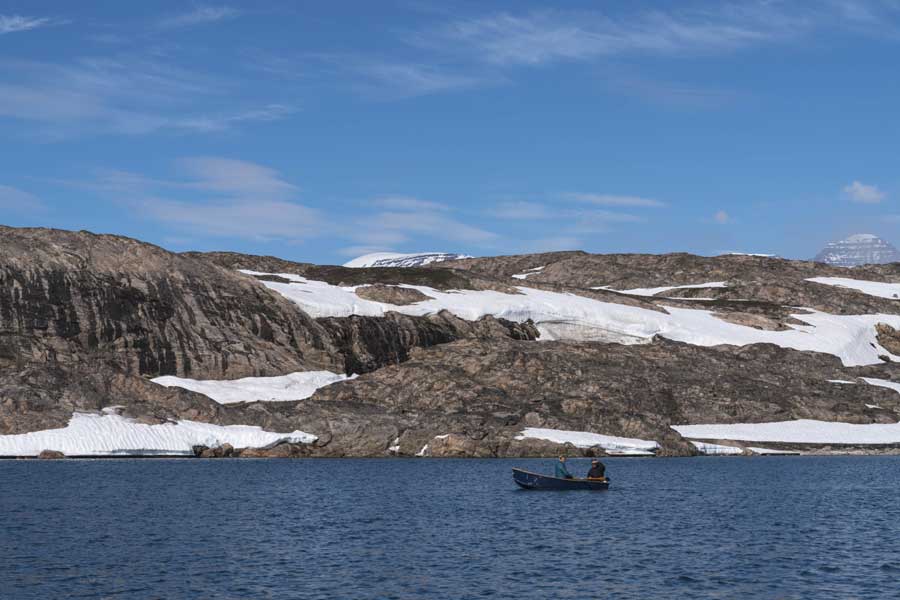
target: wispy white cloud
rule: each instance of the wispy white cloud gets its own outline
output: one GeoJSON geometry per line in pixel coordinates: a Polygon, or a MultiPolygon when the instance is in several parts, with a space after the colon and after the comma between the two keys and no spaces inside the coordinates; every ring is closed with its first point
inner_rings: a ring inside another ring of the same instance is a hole
{"type": "Polygon", "coordinates": [[[440,31],[418,39],[422,45],[434,45],[436,41],[473,51],[482,61],[501,66],[545,64],[565,60],[580,60],[626,53],[676,53],[730,50],[779,37],[789,25],[799,27],[803,21],[788,20],[787,15],[779,14],[777,19],[762,19],[747,10],[687,13],[648,12],[619,19],[611,18],[600,12],[569,12],[545,10],[521,14],[501,13],[474,19],[457,20],[440,31]]]}
{"type": "Polygon", "coordinates": [[[353,85],[356,89],[365,94],[377,98],[414,97],[466,89],[487,83],[483,78],[473,74],[454,72],[436,65],[397,61],[349,60],[345,57],[341,68],[348,68],[360,77],[353,85]]]}
{"type": "Polygon", "coordinates": [[[239,10],[229,6],[219,6],[204,5],[195,7],[193,10],[179,14],[163,18],[158,23],[159,27],[165,29],[174,29],[214,23],[235,18],[241,14],[239,10]]]}
{"type": "Polygon", "coordinates": [[[544,204],[526,201],[506,201],[500,203],[486,211],[488,215],[501,219],[508,220],[538,220],[560,218],[560,214],[544,204]]]}
{"type": "Polygon", "coordinates": [[[386,209],[401,210],[429,210],[446,211],[451,209],[447,204],[424,200],[408,196],[386,196],[377,198],[372,201],[372,205],[386,209]]]}
{"type": "Polygon", "coordinates": [[[397,232],[405,234],[427,235],[441,240],[475,244],[485,244],[497,239],[498,235],[484,229],[470,225],[440,212],[424,211],[401,212],[397,211],[380,212],[366,220],[367,226],[391,232],[397,232]]]}
{"type": "Polygon", "coordinates": [[[635,196],[585,193],[568,193],[563,196],[571,200],[588,203],[600,206],[652,208],[665,207],[665,203],[654,199],[635,196]]]}
{"type": "Polygon", "coordinates": [[[26,31],[54,24],[55,23],[52,19],[44,17],[32,17],[17,15],[0,15],[0,35],[26,31]]]}
{"type": "Polygon", "coordinates": [[[40,212],[46,210],[45,204],[36,196],[30,193],[14,187],[0,184],[0,209],[7,211],[19,213],[27,213],[40,212]]]}
{"type": "Polygon", "coordinates": [[[0,84],[0,116],[39,125],[38,135],[49,138],[86,134],[145,134],[160,131],[185,132],[201,132],[222,131],[245,123],[270,121],[283,118],[292,112],[289,106],[269,104],[259,108],[235,108],[211,114],[199,111],[196,106],[220,101],[232,90],[227,82],[154,60],[126,56],[117,58],[81,58],[65,65],[30,61],[0,60],[0,68],[5,69],[5,81],[0,84]]]}
{"type": "Polygon", "coordinates": [[[198,236],[228,237],[264,241],[278,240],[296,242],[326,234],[331,231],[320,212],[297,201],[298,187],[286,180],[277,170],[251,162],[228,158],[207,156],[185,158],[175,161],[180,177],[153,178],[125,171],[100,171],[92,181],[73,183],[79,186],[97,191],[103,196],[144,219],[156,221],[174,230],[198,236]]]}
{"type": "Polygon", "coordinates": [[[245,199],[198,201],[173,200],[149,197],[136,202],[134,206],[143,216],[168,225],[182,231],[211,236],[251,239],[261,241],[283,240],[288,241],[298,241],[319,235],[322,223],[318,211],[290,201],[264,201],[245,199]]]}
{"type": "Polygon", "coordinates": [[[880,203],[887,195],[875,185],[871,185],[865,184],[856,180],[843,188],[843,193],[852,201],[857,203],[872,204],[880,203]]]}
{"type": "Polygon", "coordinates": [[[181,184],[185,187],[253,199],[283,199],[297,192],[296,186],[284,180],[276,170],[252,162],[220,157],[193,157],[181,159],[177,162],[189,179],[181,184]]]}

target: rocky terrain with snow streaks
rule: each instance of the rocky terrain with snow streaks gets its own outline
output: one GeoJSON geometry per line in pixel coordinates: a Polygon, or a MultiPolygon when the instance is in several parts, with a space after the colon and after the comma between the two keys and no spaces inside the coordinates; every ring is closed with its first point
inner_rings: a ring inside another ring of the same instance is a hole
{"type": "Polygon", "coordinates": [[[0,456],[200,455],[205,456],[543,456],[559,452],[646,456],[807,452],[895,452],[900,446],[900,263],[852,268],[762,256],[600,255],[572,252],[477,258],[440,253],[367,257],[342,268],[225,252],[176,254],[132,239],[80,232],[2,227],[0,241],[0,456]]]}

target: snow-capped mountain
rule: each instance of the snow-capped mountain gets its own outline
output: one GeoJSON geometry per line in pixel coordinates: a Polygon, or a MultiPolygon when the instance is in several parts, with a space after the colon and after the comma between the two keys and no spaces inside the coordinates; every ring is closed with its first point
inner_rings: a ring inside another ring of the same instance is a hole
{"type": "Polygon", "coordinates": [[[353,268],[376,267],[418,267],[437,262],[467,258],[472,256],[454,253],[435,252],[413,253],[409,254],[382,252],[364,255],[347,262],[342,266],[353,268]]]}
{"type": "Polygon", "coordinates": [[[843,240],[830,243],[812,260],[834,266],[851,267],[869,264],[880,264],[896,262],[900,262],[900,252],[892,245],[879,237],[872,234],[854,234],[843,240]]]}

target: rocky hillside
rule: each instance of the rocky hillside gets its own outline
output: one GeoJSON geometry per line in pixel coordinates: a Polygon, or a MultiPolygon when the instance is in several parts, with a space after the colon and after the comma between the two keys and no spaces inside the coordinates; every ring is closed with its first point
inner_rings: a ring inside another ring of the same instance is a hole
{"type": "MultiPolygon", "coordinates": [[[[857,435],[762,440],[772,449],[887,451],[900,444],[900,432],[892,433],[900,412],[900,370],[900,265],[880,265],[848,270],[816,263],[753,256],[595,255],[577,252],[450,260],[413,267],[345,268],[231,253],[173,253],[132,239],[82,232],[2,227],[0,235],[0,454],[196,453],[293,456],[483,456],[544,455],[558,452],[619,453],[694,454],[705,447],[681,436],[673,425],[785,422],[788,429],[818,423],[855,424],[857,435]],[[255,426],[265,432],[287,432],[260,448],[232,426],[255,426]],[[293,374],[299,388],[283,388],[286,374],[293,374]]],[[[741,450],[759,439],[701,439],[741,450]]]]}

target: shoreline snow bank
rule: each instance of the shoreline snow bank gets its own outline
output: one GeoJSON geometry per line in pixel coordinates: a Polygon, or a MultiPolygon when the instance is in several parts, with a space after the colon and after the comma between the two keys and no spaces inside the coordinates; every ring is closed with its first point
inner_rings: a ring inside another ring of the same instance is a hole
{"type": "MultiPolygon", "coordinates": [[[[875,329],[876,323],[886,323],[900,330],[900,315],[835,315],[812,310],[792,316],[807,325],[790,325],[790,329],[779,331],[763,330],[726,321],[707,310],[665,307],[666,312],[602,301],[569,293],[554,292],[527,287],[517,287],[517,294],[488,291],[457,290],[444,292],[425,286],[398,286],[417,290],[430,298],[408,305],[395,305],[362,299],[355,294],[356,287],[341,287],[291,274],[275,274],[291,282],[260,281],[267,287],[291,300],[312,317],[384,316],[388,311],[422,317],[445,310],[471,322],[487,315],[519,322],[531,320],[538,326],[542,340],[566,339],[608,341],[631,344],[649,342],[656,334],[672,340],[703,346],[728,344],[741,346],[758,343],[770,343],[795,350],[823,352],[838,356],[846,367],[881,363],[880,355],[900,360],[878,344],[875,329]]],[[[251,271],[242,271],[251,275],[268,275],[251,271]]]]}
{"type": "Polygon", "coordinates": [[[690,441],[691,444],[696,447],[698,451],[705,455],[743,455],[743,449],[739,447],[715,444],[696,441],[690,441]]]}
{"type": "Polygon", "coordinates": [[[309,398],[320,388],[339,382],[355,378],[327,371],[309,371],[307,372],[297,372],[282,376],[268,377],[250,377],[233,380],[199,380],[169,376],[163,376],[152,379],[152,382],[168,387],[179,387],[203,394],[220,404],[260,401],[265,402],[300,400],[309,398]]]}
{"type": "Polygon", "coordinates": [[[857,445],[892,444],[900,443],[900,423],[886,424],[854,424],[838,422],[830,422],[804,419],[804,420],[747,424],[712,424],[672,426],[672,428],[685,438],[729,440],[756,442],[774,442],[808,444],[834,444],[857,445]]]}
{"type": "Polygon", "coordinates": [[[523,440],[528,438],[539,439],[561,444],[569,443],[578,448],[588,448],[599,446],[606,450],[619,451],[631,454],[641,452],[650,455],[660,446],[654,441],[605,435],[589,432],[540,428],[526,428],[514,439],[523,440]]]}
{"type": "Polygon", "coordinates": [[[300,443],[311,443],[317,440],[317,436],[298,430],[290,433],[280,433],[265,431],[256,426],[240,425],[223,426],[184,420],[171,423],[148,425],[114,414],[96,414],[75,412],[66,427],[12,435],[0,435],[0,456],[38,456],[42,450],[58,451],[68,456],[192,455],[194,446],[219,447],[227,443],[236,448],[264,448],[281,442],[300,443]]]}

